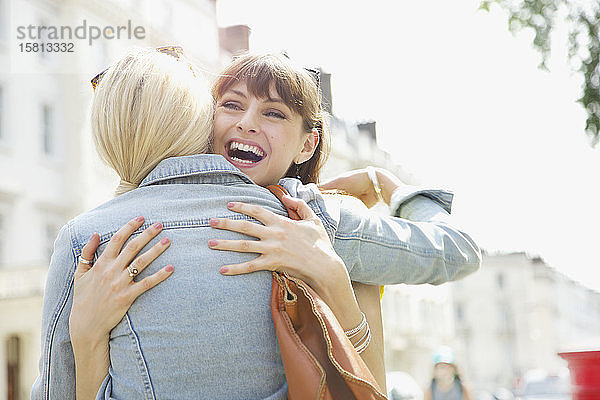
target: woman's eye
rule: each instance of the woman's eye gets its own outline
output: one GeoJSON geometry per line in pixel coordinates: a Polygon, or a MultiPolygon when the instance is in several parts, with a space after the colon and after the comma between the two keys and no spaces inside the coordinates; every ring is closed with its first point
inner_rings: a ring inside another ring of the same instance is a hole
{"type": "Polygon", "coordinates": [[[222,102],[222,107],[229,108],[227,109],[238,110],[242,108],[237,104],[238,103],[233,102],[224,102],[223,104],[222,102]]]}
{"type": "Polygon", "coordinates": [[[267,111],[265,114],[266,116],[279,118],[281,119],[285,119],[285,117],[282,113],[277,111],[274,111],[270,110],[272,111],[267,111]]]}

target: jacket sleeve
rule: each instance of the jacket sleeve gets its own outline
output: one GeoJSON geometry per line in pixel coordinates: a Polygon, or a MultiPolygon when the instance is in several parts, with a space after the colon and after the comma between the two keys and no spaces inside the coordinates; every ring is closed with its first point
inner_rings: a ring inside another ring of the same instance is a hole
{"type": "Polygon", "coordinates": [[[338,224],[334,237],[334,248],[346,264],[351,280],[369,284],[376,284],[380,285],[401,283],[416,284],[428,283],[437,285],[449,281],[459,279],[477,270],[482,262],[479,248],[467,234],[453,227],[449,222],[448,205],[426,195],[408,196],[405,204],[395,204],[395,213],[411,220],[399,217],[381,215],[369,210],[358,200],[349,196],[337,196],[340,203],[338,224]]]}
{"type": "Polygon", "coordinates": [[[337,253],[346,264],[351,280],[368,284],[384,285],[401,283],[416,284],[428,283],[439,284],[461,278],[477,270],[481,262],[480,250],[470,236],[454,227],[450,220],[450,211],[453,198],[451,193],[443,190],[421,189],[408,186],[397,189],[392,196],[392,211],[395,216],[383,215],[370,210],[357,198],[345,195],[323,194],[315,184],[302,185],[300,181],[292,178],[284,178],[280,182],[292,196],[303,199],[322,221],[337,253]]]}
{"type": "Polygon", "coordinates": [[[72,285],[76,259],[72,246],[69,226],[65,225],[61,230],[54,244],[54,250],[51,260],[46,283],[42,311],[41,336],[41,357],[39,363],[39,374],[32,388],[31,400],[75,399],[75,367],[73,353],[70,339],[68,322],[72,303],[72,285]]]}

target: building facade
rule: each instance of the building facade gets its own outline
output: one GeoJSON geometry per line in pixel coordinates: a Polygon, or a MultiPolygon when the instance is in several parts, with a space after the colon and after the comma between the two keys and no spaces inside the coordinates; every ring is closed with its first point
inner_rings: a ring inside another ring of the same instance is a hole
{"type": "Polygon", "coordinates": [[[600,342],[600,293],[592,291],[565,276],[549,266],[539,257],[531,257],[524,253],[484,255],[481,271],[451,284],[454,298],[454,314],[457,342],[462,354],[464,370],[477,389],[492,391],[500,387],[513,389],[527,372],[540,369],[559,376],[567,363],[556,354],[561,351],[576,350],[594,343],[596,348],[600,342]]]}
{"type": "Polygon", "coordinates": [[[210,70],[215,70],[228,56],[219,49],[214,1],[138,1],[0,0],[0,322],[0,400],[27,399],[38,369],[42,296],[50,257],[57,232],[70,218],[111,198],[117,180],[96,157],[90,139],[87,108],[92,94],[89,80],[134,45],[145,47],[177,43],[183,46],[187,55],[210,70]],[[112,29],[113,33],[122,26],[121,37],[90,42],[93,27],[112,29]],[[43,52],[33,47],[35,43],[61,43],[73,45],[72,52],[43,52]],[[137,37],[126,34],[128,26],[143,28],[144,34],[137,37]],[[52,40],[51,27],[63,32],[65,40],[52,40]]]}
{"type": "Polygon", "coordinates": [[[458,344],[455,339],[455,328],[453,314],[453,293],[448,283],[439,286],[425,285],[402,285],[386,286],[382,302],[382,311],[384,324],[385,358],[386,372],[402,371],[413,377],[420,388],[424,389],[432,379],[433,367],[432,361],[434,352],[441,345],[448,345],[456,348],[458,344]]]}

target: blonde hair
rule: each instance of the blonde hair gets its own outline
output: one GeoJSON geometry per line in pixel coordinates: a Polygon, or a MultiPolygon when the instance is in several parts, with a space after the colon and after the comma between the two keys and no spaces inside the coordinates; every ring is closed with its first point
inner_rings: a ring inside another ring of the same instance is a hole
{"type": "Polygon", "coordinates": [[[101,159],[119,175],[121,182],[115,192],[117,196],[138,187],[142,180],[165,158],[205,153],[209,151],[212,126],[213,104],[206,81],[187,60],[158,52],[153,49],[136,49],[108,69],[101,79],[95,91],[91,107],[91,127],[94,144],[101,159]]]}
{"type": "Polygon", "coordinates": [[[323,110],[321,102],[321,92],[315,80],[306,69],[294,64],[290,59],[282,55],[272,54],[244,54],[237,57],[221,74],[212,86],[212,94],[216,102],[230,88],[238,82],[245,82],[251,95],[261,98],[269,98],[270,89],[273,84],[277,92],[287,106],[302,117],[304,133],[308,133],[317,130],[319,137],[319,142],[311,158],[298,166],[292,162],[285,176],[290,177],[299,176],[302,183],[318,182],[320,172],[328,157],[330,150],[330,137],[327,113],[323,110]]]}

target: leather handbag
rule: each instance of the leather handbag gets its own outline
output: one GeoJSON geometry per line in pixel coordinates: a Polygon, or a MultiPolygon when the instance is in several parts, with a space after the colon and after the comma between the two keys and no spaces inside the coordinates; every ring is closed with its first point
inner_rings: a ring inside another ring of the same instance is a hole
{"type": "MultiPolygon", "coordinates": [[[[329,400],[339,400],[387,399],[361,357],[355,349],[329,307],[316,293],[311,287],[301,280],[285,273],[273,272],[273,279],[271,297],[271,310],[288,386],[288,400],[318,399],[329,400]]],[[[279,184],[266,187],[281,200],[282,196],[288,192],[279,184]]],[[[288,209],[289,218],[300,220],[296,212],[288,209]]]]}

